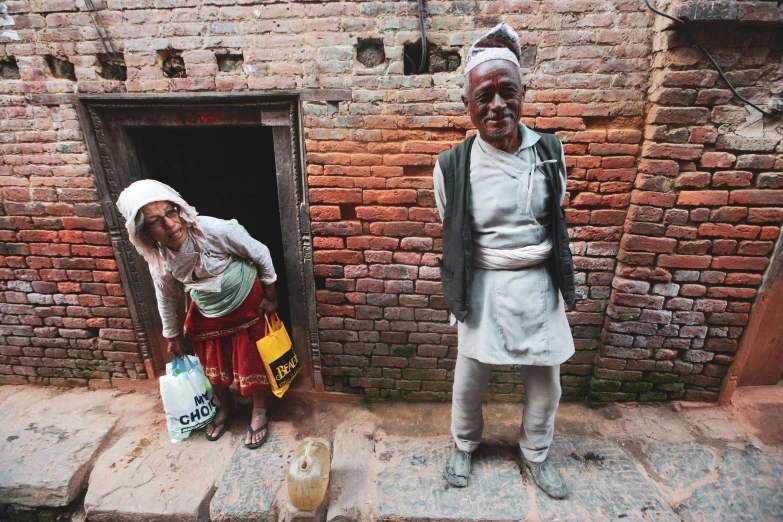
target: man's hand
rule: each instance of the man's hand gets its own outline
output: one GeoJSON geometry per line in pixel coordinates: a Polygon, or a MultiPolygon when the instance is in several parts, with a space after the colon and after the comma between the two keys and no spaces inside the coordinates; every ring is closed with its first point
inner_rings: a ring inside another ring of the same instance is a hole
{"type": "Polygon", "coordinates": [[[185,348],[182,336],[177,337],[172,339],[168,339],[168,354],[173,358],[175,357],[184,358],[185,352],[185,348]]]}
{"type": "Polygon", "coordinates": [[[260,316],[263,314],[267,315],[271,315],[275,313],[278,305],[277,301],[269,301],[265,298],[262,300],[258,309],[258,315],[260,316]]]}

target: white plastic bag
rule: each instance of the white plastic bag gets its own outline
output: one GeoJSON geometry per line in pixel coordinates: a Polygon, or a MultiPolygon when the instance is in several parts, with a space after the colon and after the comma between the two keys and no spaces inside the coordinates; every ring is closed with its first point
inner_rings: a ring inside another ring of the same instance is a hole
{"type": "Polygon", "coordinates": [[[188,437],[190,432],[205,427],[213,418],[216,411],[216,405],[211,386],[197,358],[192,356],[185,355],[184,359],[175,357],[173,361],[166,365],[166,375],[160,377],[160,391],[166,415],[167,426],[171,442],[175,443],[188,437]]]}

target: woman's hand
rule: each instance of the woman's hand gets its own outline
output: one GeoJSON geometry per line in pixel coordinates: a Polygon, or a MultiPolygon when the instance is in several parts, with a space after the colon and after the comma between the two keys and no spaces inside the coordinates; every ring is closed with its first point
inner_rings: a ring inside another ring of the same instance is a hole
{"type": "Polygon", "coordinates": [[[277,291],[273,283],[263,285],[263,297],[258,310],[259,317],[263,314],[270,315],[274,314],[277,308],[277,291]]]}
{"type": "Polygon", "coordinates": [[[265,298],[262,300],[258,309],[258,315],[260,316],[263,314],[267,315],[271,315],[275,313],[278,305],[277,301],[270,301],[265,298]]]}
{"type": "Polygon", "coordinates": [[[172,339],[168,339],[168,354],[173,358],[175,357],[184,358],[185,353],[185,349],[184,342],[182,336],[177,337],[172,339]]]}

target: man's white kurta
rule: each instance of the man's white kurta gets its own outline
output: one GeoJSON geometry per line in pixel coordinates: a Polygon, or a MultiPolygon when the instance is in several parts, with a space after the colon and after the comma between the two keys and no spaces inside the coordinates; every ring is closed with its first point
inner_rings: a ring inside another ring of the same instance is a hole
{"type": "MultiPolygon", "coordinates": [[[[562,297],[547,271],[546,262],[532,267],[516,270],[489,270],[476,267],[468,296],[468,314],[464,322],[458,324],[458,350],[461,355],[489,364],[551,366],[566,362],[575,351],[562,297]]],[[[543,159],[537,156],[533,146],[541,137],[520,123],[523,143],[514,155],[496,149],[477,136],[471,151],[470,168],[470,206],[472,238],[475,246],[497,249],[514,249],[543,243],[550,235],[550,197],[564,198],[564,194],[552,195],[542,168],[532,170],[534,162],[540,164],[543,159]]],[[[446,202],[445,186],[440,165],[436,164],[434,171],[435,200],[442,218],[446,202]]],[[[565,187],[566,172],[561,170],[561,186],[565,187]]]]}

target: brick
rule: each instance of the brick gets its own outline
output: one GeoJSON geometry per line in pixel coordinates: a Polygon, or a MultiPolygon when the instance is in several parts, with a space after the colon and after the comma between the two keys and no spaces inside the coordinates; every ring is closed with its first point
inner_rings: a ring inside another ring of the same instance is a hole
{"type": "Polygon", "coordinates": [[[743,326],[747,324],[748,320],[748,314],[740,313],[722,313],[716,312],[709,314],[708,321],[711,324],[717,324],[736,325],[743,326]]]}
{"type": "Polygon", "coordinates": [[[731,273],[726,276],[725,280],[725,284],[750,285],[757,285],[761,282],[762,276],[759,274],[735,273],[731,273]]]}
{"type": "Polygon", "coordinates": [[[663,254],[658,257],[658,265],[662,267],[675,268],[690,268],[701,269],[708,268],[712,261],[712,256],[673,255],[663,255],[663,254]]]}
{"type": "Polygon", "coordinates": [[[677,205],[690,206],[708,206],[725,205],[728,201],[729,195],[729,191],[681,191],[677,200],[677,205]]]}
{"type": "Polygon", "coordinates": [[[736,163],[736,167],[742,169],[770,169],[774,167],[775,161],[774,155],[768,155],[748,154],[737,157],[736,163]]]}
{"type": "Polygon", "coordinates": [[[710,237],[756,239],[762,227],[750,225],[739,225],[735,226],[722,223],[702,223],[699,227],[699,234],[702,236],[710,237]]]}
{"type": "Polygon", "coordinates": [[[700,125],[705,123],[709,120],[710,116],[709,110],[705,108],[691,107],[655,107],[651,112],[648,121],[653,123],[672,124],[677,124],[700,125]]]}
{"type": "Polygon", "coordinates": [[[633,191],[631,198],[631,202],[640,205],[647,205],[659,207],[671,207],[675,205],[676,198],[675,194],[668,193],[641,191],[633,191]]]}
{"type": "Polygon", "coordinates": [[[355,209],[357,218],[370,221],[405,221],[408,217],[408,211],[406,208],[394,207],[372,206],[362,206],[355,209]]]}
{"type": "Polygon", "coordinates": [[[716,222],[736,222],[742,220],[748,213],[748,209],[744,207],[723,207],[711,211],[710,216],[710,220],[716,222]]]}
{"type": "Polygon", "coordinates": [[[310,214],[312,219],[317,221],[321,221],[338,220],[341,218],[340,209],[338,206],[310,206],[310,214]]]}
{"type": "Polygon", "coordinates": [[[365,190],[363,196],[363,202],[365,205],[380,204],[387,204],[392,205],[410,203],[416,203],[418,196],[416,190],[384,190],[380,191],[374,190],[365,190]]]}
{"type": "Polygon", "coordinates": [[[748,222],[753,223],[777,223],[783,221],[783,208],[750,208],[748,211],[748,222]]]}
{"type": "Polygon", "coordinates": [[[677,175],[679,171],[679,165],[676,161],[670,160],[660,160],[642,159],[639,163],[639,171],[642,172],[657,175],[669,176],[669,177],[677,175]]]}
{"type": "Polygon", "coordinates": [[[774,239],[778,237],[779,231],[779,227],[764,226],[766,227],[762,227],[761,233],[758,239],[767,240],[774,239]]]}
{"type": "Polygon", "coordinates": [[[650,308],[655,309],[661,309],[664,302],[664,297],[660,296],[638,295],[619,293],[621,292],[613,292],[612,302],[621,306],[650,308]]]}
{"type": "Polygon", "coordinates": [[[621,247],[627,250],[648,252],[665,253],[672,253],[677,244],[677,240],[668,238],[658,238],[639,236],[629,234],[625,234],[621,242],[621,247]]]}
{"type": "Polygon", "coordinates": [[[732,154],[724,152],[707,152],[702,155],[700,163],[701,167],[716,168],[714,167],[722,168],[731,167],[736,159],[736,157],[732,154]]]}
{"type": "Polygon", "coordinates": [[[720,172],[716,172],[713,176],[713,186],[718,187],[738,187],[749,186],[753,177],[753,173],[746,171],[724,171],[720,172]]]}
{"type": "Polygon", "coordinates": [[[756,184],[757,187],[762,188],[773,188],[771,189],[783,188],[783,173],[777,173],[773,172],[771,173],[761,173],[758,177],[756,184]]]}
{"type": "Polygon", "coordinates": [[[626,212],[619,210],[595,210],[590,214],[589,223],[593,225],[619,225],[623,224],[626,216],[626,212]]]}
{"type": "Polygon", "coordinates": [[[691,71],[670,71],[665,73],[663,77],[662,85],[676,87],[711,87],[717,79],[717,72],[710,70],[695,70],[691,71]]]}
{"type": "Polygon", "coordinates": [[[690,143],[712,144],[717,140],[718,134],[717,130],[713,127],[709,126],[702,126],[700,127],[696,126],[691,128],[691,132],[688,141],[690,143]]]}
{"type": "Polygon", "coordinates": [[[764,270],[768,264],[769,260],[765,258],[757,257],[731,256],[720,256],[713,259],[710,267],[716,269],[727,269],[740,270],[744,269],[755,270],[764,270]]]}
{"type": "Polygon", "coordinates": [[[362,258],[361,252],[346,250],[317,250],[313,252],[313,263],[331,263],[354,264],[361,262],[362,258]]]}
{"type": "Polygon", "coordinates": [[[712,176],[707,172],[686,172],[681,174],[677,177],[676,184],[677,187],[684,187],[701,188],[706,187],[710,183],[712,176]]]}
{"type": "Polygon", "coordinates": [[[321,189],[311,188],[309,192],[310,196],[310,201],[314,203],[362,203],[362,191],[359,189],[321,189]]]}
{"type": "Polygon", "coordinates": [[[669,158],[677,160],[695,160],[702,156],[704,145],[694,144],[653,143],[645,145],[642,151],[643,156],[649,158],[669,158]]]}

